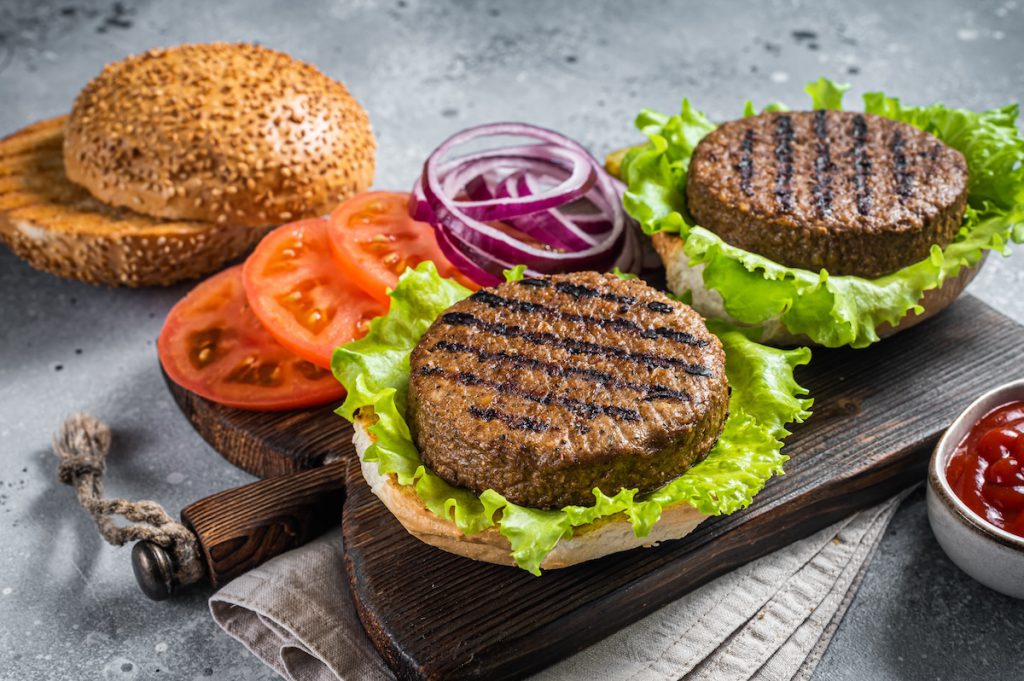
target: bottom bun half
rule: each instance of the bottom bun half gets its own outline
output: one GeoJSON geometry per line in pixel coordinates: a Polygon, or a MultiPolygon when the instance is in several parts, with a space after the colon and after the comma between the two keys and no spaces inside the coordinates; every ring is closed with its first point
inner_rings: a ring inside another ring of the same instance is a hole
{"type": "MultiPolygon", "coordinates": [[[[691,266],[683,248],[683,241],[676,234],[658,233],[652,236],[653,245],[664,263],[668,288],[675,294],[680,295],[688,290],[692,292],[691,306],[703,316],[735,321],[725,310],[723,299],[717,291],[705,289],[703,285],[703,265],[691,266]]],[[[884,323],[876,329],[879,337],[884,338],[916,325],[941,311],[954,302],[976,275],[987,258],[987,256],[972,267],[962,269],[957,277],[945,280],[940,287],[926,291],[920,302],[925,311],[921,314],[907,313],[896,326],[884,323]]],[[[797,336],[789,333],[779,319],[771,319],[763,325],[765,330],[761,342],[773,345],[818,345],[804,335],[797,336]]]]}
{"type": "MultiPolygon", "coordinates": [[[[392,475],[381,475],[375,462],[364,462],[363,455],[374,439],[368,431],[373,415],[360,413],[355,422],[353,442],[360,461],[363,476],[373,492],[411,535],[428,544],[457,555],[494,564],[514,566],[510,542],[493,527],[473,535],[464,535],[452,521],[440,518],[426,508],[411,486],[400,486],[392,475]]],[[[682,538],[688,534],[707,516],[687,503],[665,509],[647,537],[635,537],[629,519],[622,513],[575,530],[574,537],[561,540],[541,564],[542,570],[566,567],[622,551],[655,545],[659,542],[682,538]]]]}
{"type": "Polygon", "coordinates": [[[60,116],[30,125],[0,141],[0,242],[36,269],[94,284],[133,287],[167,285],[208,274],[248,252],[269,229],[157,218],[102,203],[83,188],[69,180],[65,172],[63,149],[67,116],[60,116]]]}

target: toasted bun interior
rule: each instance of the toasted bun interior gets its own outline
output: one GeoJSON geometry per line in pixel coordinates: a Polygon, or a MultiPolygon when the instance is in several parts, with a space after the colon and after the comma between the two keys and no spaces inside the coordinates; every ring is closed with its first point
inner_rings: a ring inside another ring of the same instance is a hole
{"type": "Polygon", "coordinates": [[[78,95],[69,119],[64,151],[67,176],[105,203],[161,218],[253,226],[266,226],[324,214],[346,198],[364,190],[373,182],[375,145],[367,114],[342,84],[286,54],[255,45],[218,43],[191,45],[151,51],[109,65],[78,95]]]}
{"type": "Polygon", "coordinates": [[[0,240],[33,267],[61,276],[109,286],[136,286],[167,285],[206,274],[241,256],[261,238],[265,230],[206,222],[162,220],[100,202],[66,177],[62,152],[66,115],[29,126],[0,141],[0,240]]]}
{"type": "MultiPolygon", "coordinates": [[[[706,317],[712,317],[734,321],[726,311],[721,295],[716,291],[705,289],[703,283],[703,265],[691,266],[683,248],[683,242],[676,234],[658,233],[652,236],[653,245],[664,263],[668,289],[679,295],[691,290],[692,296],[691,306],[706,317]]],[[[962,269],[958,276],[947,280],[938,288],[926,291],[920,303],[925,311],[921,314],[907,313],[895,327],[886,323],[877,328],[878,335],[883,338],[912,327],[942,311],[957,298],[976,275],[986,260],[982,260],[972,267],[962,269]]],[[[817,345],[805,336],[795,336],[787,331],[780,320],[774,319],[764,324],[765,332],[761,342],[776,345],[817,345]]]]}
{"type": "MultiPolygon", "coordinates": [[[[363,461],[363,454],[374,440],[368,429],[374,417],[363,409],[354,425],[354,444],[361,463],[362,474],[373,492],[411,534],[426,543],[449,552],[476,560],[503,565],[515,565],[508,540],[494,527],[467,537],[451,521],[439,518],[427,509],[411,487],[398,485],[393,476],[381,476],[376,463],[363,461]]],[[[576,530],[574,537],[560,541],[542,563],[541,569],[562,568],[630,549],[653,546],[660,542],[685,537],[706,517],[687,503],[664,509],[661,518],[647,537],[635,538],[630,521],[622,514],[576,530]]]]}

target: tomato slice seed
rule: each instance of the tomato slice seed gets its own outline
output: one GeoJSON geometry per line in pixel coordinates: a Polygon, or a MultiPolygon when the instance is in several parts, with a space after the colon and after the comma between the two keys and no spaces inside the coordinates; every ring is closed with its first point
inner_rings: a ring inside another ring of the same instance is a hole
{"type": "Polygon", "coordinates": [[[336,262],[332,255],[328,241],[328,220],[320,218],[283,225],[266,236],[243,266],[243,281],[248,299],[254,313],[271,335],[291,351],[310,362],[325,369],[330,367],[331,356],[336,348],[363,335],[370,319],[386,313],[387,306],[363,291],[336,262]]]}
{"type": "Polygon", "coordinates": [[[242,266],[235,266],[200,283],[170,311],[157,343],[161,364],[171,380],[202,397],[228,406],[257,410],[276,410],[304,408],[338,401],[344,396],[344,390],[329,372],[297,356],[282,346],[263,328],[248,304],[242,282],[242,266]]]}
{"type": "Polygon", "coordinates": [[[378,191],[361,194],[341,204],[331,215],[329,231],[330,245],[338,266],[359,286],[368,294],[385,304],[389,302],[387,291],[395,287],[400,276],[410,267],[415,267],[425,260],[433,261],[442,276],[455,278],[464,285],[475,290],[479,287],[462,275],[444,256],[437,244],[432,225],[413,220],[408,213],[409,197],[408,193],[378,191]]]}

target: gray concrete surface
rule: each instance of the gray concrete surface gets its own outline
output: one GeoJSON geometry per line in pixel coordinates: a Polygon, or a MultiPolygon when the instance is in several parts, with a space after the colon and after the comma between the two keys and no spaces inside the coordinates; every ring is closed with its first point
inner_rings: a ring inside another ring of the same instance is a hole
{"type": "MultiPolygon", "coordinates": [[[[106,2],[5,0],[0,5],[0,135],[68,109],[78,89],[106,63],[147,48],[188,41],[255,40],[290,52],[345,81],[370,112],[380,140],[378,187],[408,188],[425,155],[448,133],[477,122],[519,118],[567,132],[600,153],[635,139],[630,121],[644,105],[673,111],[685,94],[715,117],[733,117],[745,98],[803,103],[802,84],[823,74],[853,82],[855,94],[878,87],[920,104],[937,100],[969,107],[990,107],[1021,99],[1024,14],[1016,2],[909,1],[712,3],[614,2],[328,2],[106,2]]],[[[177,412],[160,378],[153,342],[166,312],[188,287],[138,291],[100,289],[35,272],[0,248],[0,679],[276,679],[212,624],[201,594],[158,605],[141,598],[130,573],[128,551],[107,547],[55,477],[48,438],[63,417],[83,408],[109,421],[118,433],[108,479],[110,494],[157,499],[173,511],[207,494],[251,479],[218,459],[177,412]]],[[[984,589],[954,568],[932,539],[919,493],[897,515],[839,632],[816,672],[817,679],[1008,679],[1021,677],[1024,606],[984,589]]],[[[993,258],[970,291],[1024,323],[1024,251],[1009,259],[993,258]]]]}

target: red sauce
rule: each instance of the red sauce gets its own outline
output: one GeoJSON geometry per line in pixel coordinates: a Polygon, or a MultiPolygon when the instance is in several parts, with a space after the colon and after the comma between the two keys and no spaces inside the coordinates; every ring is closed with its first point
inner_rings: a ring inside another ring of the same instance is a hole
{"type": "Polygon", "coordinates": [[[947,479],[953,491],[969,508],[992,524],[1013,534],[1024,537],[1024,401],[1016,401],[994,409],[977,422],[957,447],[950,459],[946,471],[947,479]]]}

